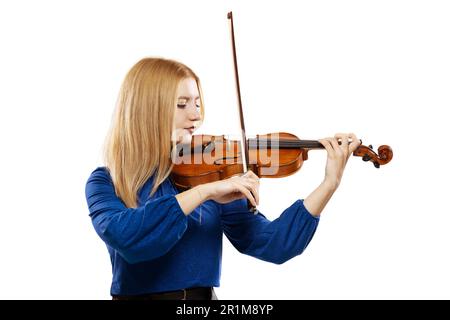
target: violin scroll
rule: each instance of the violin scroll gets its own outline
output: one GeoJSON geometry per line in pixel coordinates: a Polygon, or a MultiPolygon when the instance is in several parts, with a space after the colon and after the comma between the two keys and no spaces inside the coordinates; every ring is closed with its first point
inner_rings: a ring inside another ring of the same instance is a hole
{"type": "Polygon", "coordinates": [[[378,154],[374,151],[372,145],[367,146],[361,145],[353,152],[354,156],[362,157],[362,160],[367,162],[368,161],[372,162],[377,169],[380,165],[384,165],[390,162],[393,157],[393,151],[391,147],[387,145],[381,145],[378,149],[378,154]]]}

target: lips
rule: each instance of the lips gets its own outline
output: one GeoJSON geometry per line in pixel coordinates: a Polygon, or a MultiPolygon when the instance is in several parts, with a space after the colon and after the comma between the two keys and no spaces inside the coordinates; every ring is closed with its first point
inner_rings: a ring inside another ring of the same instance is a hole
{"type": "Polygon", "coordinates": [[[194,130],[195,132],[195,128],[193,125],[192,127],[184,128],[186,130],[192,134],[193,134],[194,130]]]}

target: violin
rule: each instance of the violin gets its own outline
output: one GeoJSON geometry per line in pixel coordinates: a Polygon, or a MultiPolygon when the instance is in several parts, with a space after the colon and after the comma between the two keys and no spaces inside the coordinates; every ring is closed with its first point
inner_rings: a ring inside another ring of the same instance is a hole
{"type": "MultiPolygon", "coordinates": [[[[252,170],[258,177],[273,178],[288,176],[300,170],[304,161],[308,159],[308,151],[312,149],[324,149],[323,145],[317,140],[302,140],[290,133],[282,132],[257,135],[255,139],[247,139],[245,129],[241,98],[235,44],[232,14],[230,11],[227,16],[230,23],[231,38],[237,95],[242,137],[241,141],[228,139],[224,136],[200,135],[193,135],[191,143],[187,145],[177,145],[172,152],[172,160],[174,164],[171,174],[172,181],[179,190],[186,190],[201,184],[217,181],[252,170]]],[[[392,148],[387,145],[383,145],[378,148],[378,155],[373,149],[372,145],[367,146],[361,145],[353,152],[353,156],[362,157],[362,161],[371,162],[377,168],[390,162],[393,157],[392,148]]]]}
{"type": "MultiPolygon", "coordinates": [[[[172,179],[176,187],[180,190],[186,190],[201,184],[222,180],[245,172],[241,142],[237,140],[229,140],[225,136],[199,135],[194,135],[190,145],[178,145],[174,152],[172,158],[175,164],[172,170],[172,179]]],[[[318,140],[302,140],[290,133],[281,132],[262,135],[257,135],[255,139],[247,139],[248,153],[247,170],[253,171],[258,177],[271,178],[285,177],[293,174],[301,169],[304,161],[308,159],[308,151],[312,149],[324,149],[323,145],[318,140]]],[[[377,168],[391,161],[393,154],[392,148],[384,144],[378,148],[378,155],[373,149],[372,145],[367,146],[361,145],[353,152],[353,156],[362,157],[362,161],[371,162],[377,168]]]]}

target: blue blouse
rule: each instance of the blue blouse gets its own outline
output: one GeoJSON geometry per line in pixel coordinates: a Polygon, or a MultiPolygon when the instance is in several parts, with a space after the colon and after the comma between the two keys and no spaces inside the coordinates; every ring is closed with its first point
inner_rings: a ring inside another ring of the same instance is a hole
{"type": "Polygon", "coordinates": [[[117,196],[108,170],[102,166],[93,171],[86,184],[86,197],[93,225],[100,238],[105,242],[111,258],[113,276],[111,290],[111,295],[134,295],[177,290],[192,287],[218,287],[220,283],[222,248],[222,234],[224,233],[239,252],[273,263],[280,264],[303,252],[314,235],[319,219],[311,215],[304,206],[302,200],[298,200],[283,212],[280,217],[271,222],[261,212],[256,215],[248,211],[246,200],[237,200],[224,205],[211,200],[205,202],[186,217],[174,196],[179,193],[168,178],[163,182],[152,197],[148,197],[154,178],[149,179],[139,191],[137,208],[127,208],[117,196]]]}

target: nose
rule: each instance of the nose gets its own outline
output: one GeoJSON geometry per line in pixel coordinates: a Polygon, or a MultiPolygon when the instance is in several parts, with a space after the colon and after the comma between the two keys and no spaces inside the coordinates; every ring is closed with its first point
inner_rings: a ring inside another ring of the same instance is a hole
{"type": "Polygon", "coordinates": [[[188,116],[191,121],[199,121],[201,119],[200,114],[200,108],[198,108],[194,103],[194,105],[190,107],[188,112],[188,116]]]}

